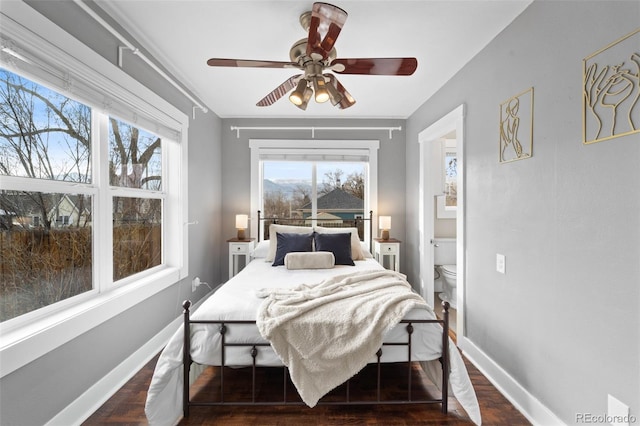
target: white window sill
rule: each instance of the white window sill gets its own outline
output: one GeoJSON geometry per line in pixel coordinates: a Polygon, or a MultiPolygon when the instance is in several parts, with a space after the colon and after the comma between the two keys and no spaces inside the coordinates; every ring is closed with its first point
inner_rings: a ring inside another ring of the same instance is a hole
{"type": "Polygon", "coordinates": [[[2,339],[0,350],[0,378],[7,375],[66,343],[154,295],[180,280],[179,269],[169,267],[136,281],[95,296],[52,315],[41,318],[16,329],[7,331],[0,328],[2,339]]]}

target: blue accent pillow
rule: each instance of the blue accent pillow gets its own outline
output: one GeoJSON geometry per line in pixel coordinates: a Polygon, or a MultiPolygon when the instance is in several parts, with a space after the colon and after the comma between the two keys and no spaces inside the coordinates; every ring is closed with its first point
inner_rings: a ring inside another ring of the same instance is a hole
{"type": "Polygon", "coordinates": [[[345,265],[356,266],[352,258],[351,243],[351,233],[318,233],[314,232],[315,251],[328,251],[333,253],[335,258],[335,265],[345,265]]]}
{"type": "Polygon", "coordinates": [[[272,266],[284,265],[284,259],[287,253],[292,252],[312,252],[313,233],[304,234],[294,233],[276,233],[277,239],[277,245],[276,252],[272,266]]]}

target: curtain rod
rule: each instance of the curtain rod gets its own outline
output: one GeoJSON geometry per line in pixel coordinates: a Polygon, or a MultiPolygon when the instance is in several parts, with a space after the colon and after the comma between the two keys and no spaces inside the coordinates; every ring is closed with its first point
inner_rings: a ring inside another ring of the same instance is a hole
{"type": "MultiPolygon", "coordinates": [[[[83,0],[74,0],[75,3],[81,8],[105,29],[118,39],[121,43],[125,44],[124,48],[131,50],[133,54],[137,56],[145,62],[149,66],[174,87],[195,104],[192,112],[194,120],[195,118],[195,107],[200,108],[205,114],[209,109],[206,107],[180,85],[170,76],[160,68],[137,48],[108,23],[92,9],[83,2],[83,0]]],[[[118,52],[118,66],[122,69],[122,54],[123,48],[121,45],[118,52]]]]}
{"type": "Polygon", "coordinates": [[[399,131],[403,130],[401,126],[395,127],[310,127],[312,126],[306,127],[253,127],[231,126],[229,130],[233,131],[235,130],[237,134],[237,138],[240,138],[240,130],[311,130],[311,134],[312,138],[315,138],[315,130],[387,130],[389,133],[389,139],[392,139],[392,133],[394,130],[399,131]]]}

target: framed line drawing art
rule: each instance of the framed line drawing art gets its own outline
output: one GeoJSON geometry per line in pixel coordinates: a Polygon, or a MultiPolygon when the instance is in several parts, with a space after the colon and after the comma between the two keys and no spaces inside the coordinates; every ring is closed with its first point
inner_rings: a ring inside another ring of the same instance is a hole
{"type": "Polygon", "coordinates": [[[589,144],[608,140],[618,137],[640,132],[640,28],[639,28],[597,51],[583,59],[583,144],[589,144]]]}
{"type": "Polygon", "coordinates": [[[502,163],[531,158],[532,154],[533,140],[533,104],[534,93],[533,86],[525,91],[510,98],[500,104],[500,122],[499,161],[502,163]]]}

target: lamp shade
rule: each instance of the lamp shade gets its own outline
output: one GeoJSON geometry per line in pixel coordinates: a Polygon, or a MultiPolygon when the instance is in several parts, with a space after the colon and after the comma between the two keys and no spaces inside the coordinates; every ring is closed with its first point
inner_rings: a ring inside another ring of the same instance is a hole
{"type": "Polygon", "coordinates": [[[314,90],[315,94],[315,101],[319,103],[323,103],[329,100],[330,96],[328,90],[327,92],[325,81],[323,76],[317,76],[313,81],[314,90]]]}
{"type": "Polygon", "coordinates": [[[381,233],[381,237],[384,241],[389,239],[389,230],[391,227],[391,217],[389,216],[380,216],[379,219],[379,229],[383,230],[382,231],[381,233]]]}
{"type": "Polygon", "coordinates": [[[389,216],[380,216],[379,219],[379,229],[384,230],[389,230],[391,227],[391,217],[389,216]]]}
{"type": "Polygon", "coordinates": [[[248,226],[248,215],[244,214],[239,214],[237,215],[236,216],[236,223],[235,227],[238,229],[246,229],[248,226]]]}
{"type": "Polygon", "coordinates": [[[298,82],[296,89],[290,94],[289,99],[294,105],[299,106],[303,104],[305,96],[305,90],[308,84],[307,79],[301,78],[298,82]]]}
{"type": "Polygon", "coordinates": [[[236,217],[236,221],[235,226],[237,229],[237,238],[240,240],[244,240],[246,236],[245,234],[245,230],[248,226],[248,215],[244,214],[237,214],[236,217]]]}

